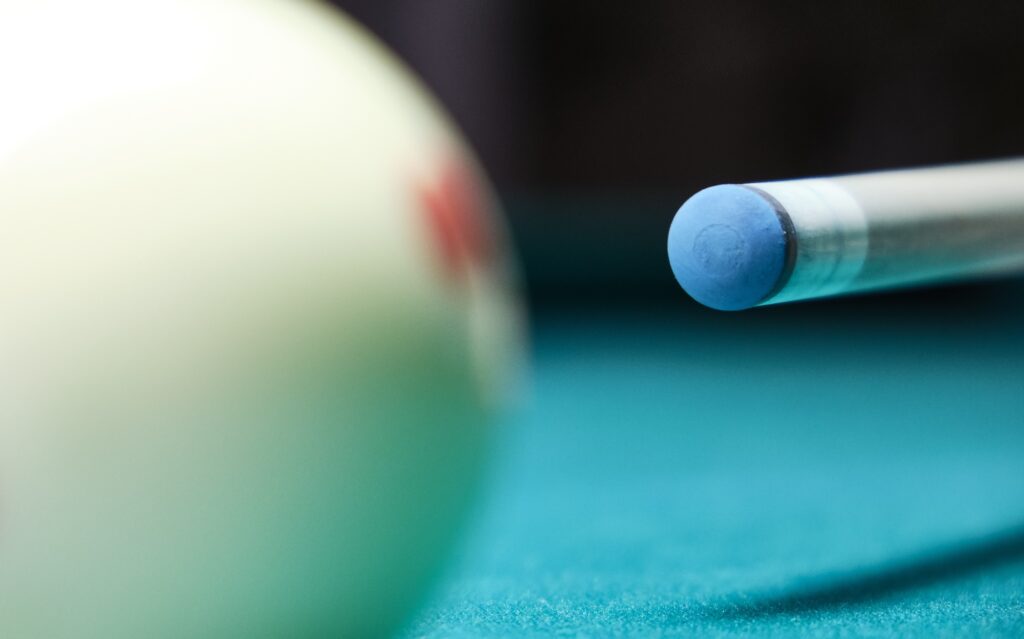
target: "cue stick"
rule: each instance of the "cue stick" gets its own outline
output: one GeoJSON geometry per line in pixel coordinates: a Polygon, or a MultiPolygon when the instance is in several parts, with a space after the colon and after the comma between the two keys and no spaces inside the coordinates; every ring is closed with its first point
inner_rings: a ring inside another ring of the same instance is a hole
{"type": "Polygon", "coordinates": [[[739,310],[770,304],[927,283],[951,282],[1024,270],[1024,159],[815,178],[716,186],[695,193],[678,211],[669,230],[668,249],[672,270],[682,287],[699,302],[720,310],[739,310]]]}

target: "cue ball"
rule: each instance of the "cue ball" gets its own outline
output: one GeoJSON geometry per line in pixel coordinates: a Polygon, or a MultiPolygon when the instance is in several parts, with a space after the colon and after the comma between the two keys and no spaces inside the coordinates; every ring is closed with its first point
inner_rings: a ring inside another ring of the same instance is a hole
{"type": "Polygon", "coordinates": [[[381,46],[350,20],[316,4],[292,0],[43,0],[0,7],[0,220],[0,636],[22,639],[271,638],[387,635],[409,617],[438,569],[479,479],[492,419],[508,401],[522,348],[514,269],[491,193],[474,159],[439,108],[381,46]]]}

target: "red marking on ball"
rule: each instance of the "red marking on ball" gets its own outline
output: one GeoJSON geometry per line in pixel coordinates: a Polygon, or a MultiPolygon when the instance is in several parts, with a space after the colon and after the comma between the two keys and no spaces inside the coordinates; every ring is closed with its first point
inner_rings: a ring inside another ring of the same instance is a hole
{"type": "Polygon", "coordinates": [[[491,229],[486,218],[486,202],[479,184],[470,170],[459,160],[451,160],[442,164],[442,168],[435,182],[419,185],[419,196],[431,236],[446,275],[450,280],[464,280],[472,269],[488,266],[493,256],[494,242],[491,229]]]}

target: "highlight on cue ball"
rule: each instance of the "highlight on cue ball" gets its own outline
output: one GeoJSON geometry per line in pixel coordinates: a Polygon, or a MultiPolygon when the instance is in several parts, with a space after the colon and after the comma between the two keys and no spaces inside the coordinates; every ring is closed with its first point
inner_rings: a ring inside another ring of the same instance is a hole
{"type": "Polygon", "coordinates": [[[492,423],[511,401],[523,349],[516,267],[494,195],[474,156],[444,112],[390,53],[350,19],[315,3],[289,0],[48,0],[0,5],[0,199],[0,309],[0,636],[23,639],[389,636],[415,611],[446,557],[483,471],[492,423]]]}
{"type": "Polygon", "coordinates": [[[742,310],[756,306],[865,291],[994,276],[1024,271],[1024,159],[842,176],[710,187],[689,198],[676,213],[668,234],[668,252],[671,268],[681,287],[697,301],[716,310],[742,310]]]}

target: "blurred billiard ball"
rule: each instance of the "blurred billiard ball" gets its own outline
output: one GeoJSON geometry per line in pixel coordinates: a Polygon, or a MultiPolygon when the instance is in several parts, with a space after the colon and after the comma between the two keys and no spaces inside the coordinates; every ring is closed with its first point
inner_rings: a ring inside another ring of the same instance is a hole
{"type": "Polygon", "coordinates": [[[438,106],[374,39],[346,18],[312,3],[289,0],[43,0],[0,7],[0,310],[0,636],[24,639],[356,637],[392,633],[414,607],[442,561],[484,464],[490,421],[506,400],[521,349],[514,272],[492,195],[477,163],[438,106]]]}

